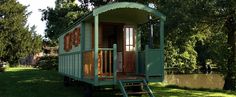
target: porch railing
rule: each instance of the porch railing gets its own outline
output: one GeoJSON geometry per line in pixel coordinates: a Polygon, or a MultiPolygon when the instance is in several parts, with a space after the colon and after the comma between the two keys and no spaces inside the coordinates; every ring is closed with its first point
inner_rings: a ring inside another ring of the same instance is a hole
{"type": "MultiPolygon", "coordinates": [[[[98,76],[99,81],[100,80],[113,79],[115,83],[116,79],[116,74],[117,58],[117,48],[115,43],[113,46],[113,48],[99,48],[98,55],[98,71],[98,75],[96,75],[95,76],[98,76]]],[[[94,72],[95,70],[94,65],[94,50],[83,51],[83,56],[84,78],[94,79],[94,72]]]]}
{"type": "Polygon", "coordinates": [[[112,71],[113,65],[113,48],[101,48],[100,47],[99,52],[98,56],[99,54],[98,61],[98,70],[99,78],[110,78],[114,76],[112,76],[113,72],[113,69],[112,71]]]}
{"type": "Polygon", "coordinates": [[[94,50],[86,50],[88,51],[84,51],[83,54],[83,74],[84,78],[93,79],[94,75],[94,50]]]}

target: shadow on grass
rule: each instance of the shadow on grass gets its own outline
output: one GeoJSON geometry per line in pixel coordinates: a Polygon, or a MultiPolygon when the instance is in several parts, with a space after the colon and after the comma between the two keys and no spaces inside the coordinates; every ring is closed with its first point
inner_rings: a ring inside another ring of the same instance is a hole
{"type": "MultiPolygon", "coordinates": [[[[70,86],[66,88],[63,84],[63,76],[61,75],[56,71],[52,71],[42,70],[30,68],[12,68],[3,73],[0,73],[0,97],[83,97],[83,89],[78,83],[74,83],[70,86]]],[[[95,91],[94,96],[95,97],[113,97],[116,91],[95,91]]]]}
{"type": "Polygon", "coordinates": [[[1,97],[82,97],[81,92],[81,91],[78,86],[68,87],[68,88],[63,86],[62,77],[55,71],[46,71],[42,70],[34,69],[27,68],[27,69],[22,68],[18,70],[15,70],[13,67],[12,71],[10,68],[10,70],[3,73],[0,73],[0,93],[1,97]]]}

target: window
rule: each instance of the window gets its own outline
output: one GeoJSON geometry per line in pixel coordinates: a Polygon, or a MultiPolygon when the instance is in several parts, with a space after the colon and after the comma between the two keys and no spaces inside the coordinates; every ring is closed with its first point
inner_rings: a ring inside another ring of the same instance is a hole
{"type": "Polygon", "coordinates": [[[77,46],[80,44],[80,30],[81,29],[77,28],[73,31],[74,35],[74,39],[73,43],[76,47],[77,46]]]}
{"type": "Polygon", "coordinates": [[[135,41],[134,34],[134,29],[132,28],[125,28],[125,37],[126,35],[125,47],[126,51],[134,51],[135,49],[135,44],[134,39],[135,41]]]}
{"type": "Polygon", "coordinates": [[[75,31],[66,34],[64,37],[64,49],[66,52],[72,49],[73,45],[76,46],[78,46],[80,43],[80,28],[76,28],[76,29],[73,30],[75,31]]]}
{"type": "Polygon", "coordinates": [[[70,34],[69,33],[65,35],[64,40],[64,49],[65,51],[69,51],[70,46],[69,48],[70,42],[70,34]]]}

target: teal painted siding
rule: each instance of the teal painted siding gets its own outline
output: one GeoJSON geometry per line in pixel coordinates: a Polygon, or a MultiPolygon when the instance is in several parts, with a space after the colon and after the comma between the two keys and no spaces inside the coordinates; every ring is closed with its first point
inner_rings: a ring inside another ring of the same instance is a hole
{"type": "Polygon", "coordinates": [[[145,55],[145,70],[146,78],[147,80],[156,82],[159,81],[157,82],[163,81],[164,75],[164,71],[163,60],[161,58],[163,50],[159,49],[149,49],[147,45],[145,51],[144,57],[145,55]]]}
{"type": "Polygon", "coordinates": [[[80,56],[81,45],[76,46],[76,47],[73,45],[71,50],[67,52],[65,51],[64,50],[64,37],[67,33],[72,32],[75,28],[80,27],[82,26],[80,25],[79,25],[75,27],[66,33],[65,33],[61,36],[59,38],[59,67],[58,65],[59,69],[59,72],[65,75],[71,76],[75,78],[81,78],[81,65],[80,58],[81,54],[80,56]]]}
{"type": "Polygon", "coordinates": [[[92,43],[91,45],[92,42],[92,24],[90,23],[85,23],[85,50],[90,50],[91,48],[92,43]]]}
{"type": "Polygon", "coordinates": [[[76,77],[77,78],[81,78],[81,73],[80,68],[81,70],[81,65],[80,56],[81,56],[80,52],[73,52],[69,54],[63,54],[59,55],[59,71],[60,73],[76,77]]]}

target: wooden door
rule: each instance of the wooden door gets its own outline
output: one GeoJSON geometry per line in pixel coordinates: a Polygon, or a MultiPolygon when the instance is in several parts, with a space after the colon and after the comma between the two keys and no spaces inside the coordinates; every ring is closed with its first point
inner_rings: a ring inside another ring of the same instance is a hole
{"type": "Polygon", "coordinates": [[[124,48],[123,53],[123,72],[131,72],[129,73],[135,72],[135,35],[134,28],[132,27],[125,27],[124,30],[124,43],[123,50],[124,48]]]}

